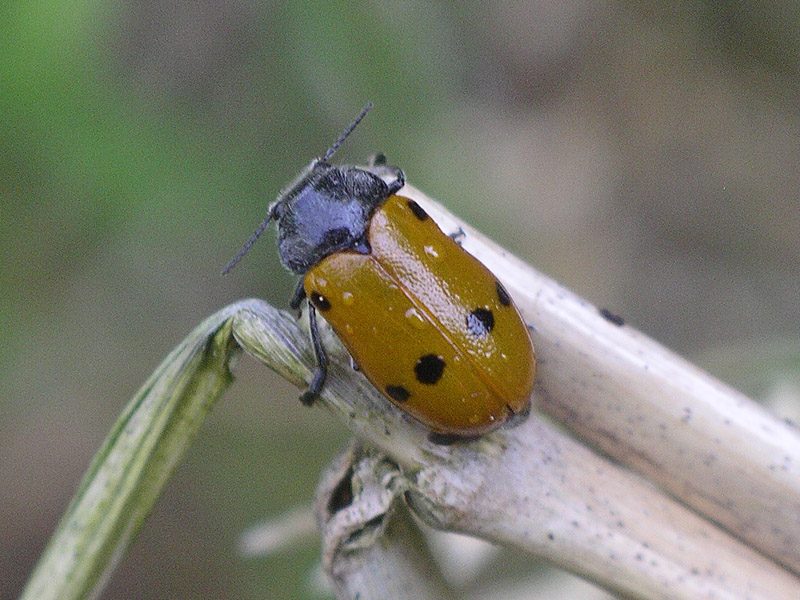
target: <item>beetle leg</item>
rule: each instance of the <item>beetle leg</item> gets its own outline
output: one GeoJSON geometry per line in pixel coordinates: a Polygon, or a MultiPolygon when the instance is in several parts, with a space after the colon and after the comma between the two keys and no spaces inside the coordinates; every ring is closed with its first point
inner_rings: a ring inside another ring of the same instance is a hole
{"type": "Polygon", "coordinates": [[[464,232],[463,228],[459,226],[457,230],[453,233],[447,235],[457,243],[457,244],[461,245],[463,241],[466,237],[466,233],[464,232]]]}
{"type": "Polygon", "coordinates": [[[515,412],[508,406],[509,416],[505,424],[505,427],[512,428],[517,426],[524,422],[528,417],[531,411],[531,407],[532,403],[528,402],[523,409],[519,412],[515,412]]]}
{"type": "Polygon", "coordinates": [[[300,400],[305,406],[311,406],[319,395],[323,387],[327,373],[327,358],[321,340],[317,325],[316,316],[316,310],[312,304],[308,302],[309,318],[309,329],[317,365],[312,381],[308,389],[301,395],[300,400]]]}
{"type": "Polygon", "coordinates": [[[428,436],[428,440],[435,445],[448,446],[463,440],[469,440],[469,437],[462,436],[455,434],[450,434],[434,432],[429,432],[428,436]]]}
{"type": "Polygon", "coordinates": [[[377,171],[382,173],[387,172],[394,176],[394,181],[388,184],[388,195],[394,194],[402,188],[405,184],[405,173],[398,167],[388,164],[385,154],[379,152],[371,156],[368,161],[368,166],[373,167],[378,167],[377,171]]]}
{"type": "Polygon", "coordinates": [[[290,308],[294,310],[298,309],[306,296],[304,286],[304,280],[301,278],[298,282],[297,286],[289,302],[290,308]]]}
{"type": "Polygon", "coordinates": [[[385,154],[381,152],[378,152],[369,157],[368,162],[368,166],[372,167],[377,166],[382,166],[387,165],[387,158],[385,154]]]}
{"type": "Polygon", "coordinates": [[[388,185],[389,189],[389,195],[395,194],[398,191],[405,185],[405,175],[403,171],[398,167],[390,166],[385,167],[391,170],[395,176],[395,180],[388,185]]]}

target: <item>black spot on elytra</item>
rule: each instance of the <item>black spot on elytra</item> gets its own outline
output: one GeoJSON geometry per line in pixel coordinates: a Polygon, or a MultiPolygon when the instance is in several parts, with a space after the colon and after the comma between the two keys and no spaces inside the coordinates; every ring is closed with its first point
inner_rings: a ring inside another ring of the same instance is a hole
{"type": "Polygon", "coordinates": [[[384,388],[388,396],[397,402],[403,403],[403,402],[407,401],[410,396],[410,392],[402,386],[388,385],[384,388]]]}
{"type": "Polygon", "coordinates": [[[498,280],[496,283],[496,289],[499,301],[504,306],[510,306],[511,302],[510,295],[509,297],[508,293],[498,280]]]}
{"type": "Polygon", "coordinates": [[[322,295],[315,291],[310,294],[310,299],[314,306],[321,311],[328,311],[331,307],[330,303],[326,297],[322,295]]]}
{"type": "Polygon", "coordinates": [[[439,381],[443,373],[445,367],[445,363],[442,357],[434,354],[429,354],[423,356],[418,359],[414,368],[417,380],[421,383],[429,385],[433,385],[439,381]]]}
{"type": "Polygon", "coordinates": [[[466,320],[467,327],[470,333],[476,337],[481,337],[487,335],[493,330],[494,324],[494,316],[491,310],[479,307],[475,309],[467,315],[466,320]]]}
{"type": "Polygon", "coordinates": [[[412,200],[408,200],[407,204],[413,213],[420,221],[424,221],[428,218],[428,214],[426,212],[419,204],[412,200]]]}

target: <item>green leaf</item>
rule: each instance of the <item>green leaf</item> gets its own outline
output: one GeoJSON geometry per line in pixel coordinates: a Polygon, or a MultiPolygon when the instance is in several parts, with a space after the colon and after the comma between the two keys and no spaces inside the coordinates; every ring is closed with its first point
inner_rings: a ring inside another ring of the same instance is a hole
{"type": "Polygon", "coordinates": [[[230,305],[209,318],[198,327],[169,355],[132,399],[99,450],[21,596],[22,600],[38,599],[73,600],[96,596],[124,553],[152,508],[161,490],[215,402],[231,382],[230,363],[239,350],[231,334],[232,316],[248,302],[230,305]]]}

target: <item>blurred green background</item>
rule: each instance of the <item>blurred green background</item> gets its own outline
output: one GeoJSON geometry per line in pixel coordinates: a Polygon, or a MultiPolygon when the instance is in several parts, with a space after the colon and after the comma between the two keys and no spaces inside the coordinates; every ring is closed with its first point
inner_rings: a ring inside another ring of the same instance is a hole
{"type": "MultiPolygon", "coordinates": [[[[616,3],[518,1],[509,3],[149,1],[7,1],[0,3],[0,573],[0,598],[16,597],[91,458],[126,401],[173,346],[206,316],[234,300],[256,295],[283,307],[293,288],[293,278],[279,266],[271,232],[228,277],[219,272],[259,222],[277,193],[311,157],[322,153],[369,99],[376,107],[336,156],[339,161],[361,161],[378,149],[405,170],[409,180],[530,263],[596,304],[622,314],[633,325],[793,419],[800,414],[800,4],[759,1],[616,3]]],[[[344,426],[325,410],[300,407],[296,389],[245,359],[236,386],[215,409],[103,598],[316,598],[311,581],[319,551],[316,540],[269,558],[243,560],[236,555],[237,536],[250,524],[310,501],[320,470],[349,437],[344,426]]]]}

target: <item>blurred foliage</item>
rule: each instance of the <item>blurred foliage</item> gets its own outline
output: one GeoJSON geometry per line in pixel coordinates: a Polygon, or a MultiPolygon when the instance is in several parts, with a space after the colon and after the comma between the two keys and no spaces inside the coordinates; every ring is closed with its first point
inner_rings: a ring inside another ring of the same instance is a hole
{"type": "MultiPolygon", "coordinates": [[[[128,2],[11,0],[0,5],[0,317],[0,507],[0,598],[15,597],[93,453],[127,399],[169,350],[209,313],[243,296],[256,295],[281,305],[294,283],[277,261],[270,235],[224,280],[218,272],[263,217],[268,204],[299,168],[324,150],[369,98],[377,107],[336,157],[357,162],[379,149],[404,168],[411,181],[556,279],[682,353],[700,357],[733,384],[757,395],[770,396],[769,372],[797,391],[800,288],[800,119],[797,106],[800,23],[797,5],[786,2],[559,3],[542,1],[501,3],[234,2],[128,2]]],[[[109,598],[314,597],[307,584],[318,554],[315,545],[256,562],[235,557],[236,535],[252,522],[310,500],[318,473],[348,433],[327,414],[297,406],[295,389],[244,361],[233,393],[218,407],[105,596],[109,598]]],[[[781,410],[797,418],[796,394],[781,410]]]]}

